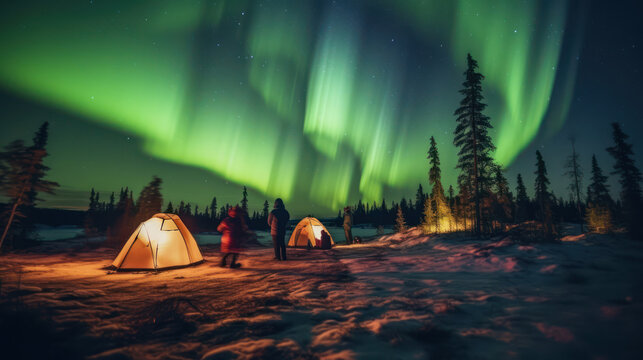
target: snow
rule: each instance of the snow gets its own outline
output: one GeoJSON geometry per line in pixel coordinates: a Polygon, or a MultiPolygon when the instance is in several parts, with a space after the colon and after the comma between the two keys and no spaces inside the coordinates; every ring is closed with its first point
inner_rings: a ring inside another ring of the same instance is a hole
{"type": "MultiPolygon", "coordinates": [[[[241,256],[242,269],[218,268],[218,245],[200,245],[206,262],[198,266],[161,272],[115,273],[104,268],[116,257],[117,249],[45,245],[30,252],[3,254],[0,261],[0,317],[7,313],[3,301],[19,303],[55,331],[76,354],[95,359],[190,359],[313,358],[338,359],[387,358],[466,358],[487,359],[510,358],[640,358],[643,346],[638,339],[643,312],[643,244],[608,235],[569,235],[565,242],[520,244],[505,236],[480,241],[457,233],[426,237],[415,229],[401,234],[389,234],[355,246],[339,245],[330,250],[288,249],[289,261],[274,262],[271,247],[251,249],[241,256]]],[[[48,337],[24,335],[36,348],[47,348],[48,337]]],[[[260,234],[261,243],[268,243],[268,234],[260,234]]]]}

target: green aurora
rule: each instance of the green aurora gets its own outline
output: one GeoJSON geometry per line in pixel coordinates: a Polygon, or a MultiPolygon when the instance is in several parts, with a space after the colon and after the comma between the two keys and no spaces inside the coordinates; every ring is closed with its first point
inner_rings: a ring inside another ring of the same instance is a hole
{"type": "MultiPolygon", "coordinates": [[[[335,4],[318,1],[165,1],[146,3],[127,1],[75,1],[14,4],[0,15],[0,84],[5,90],[141,139],[144,151],[157,159],[205,169],[235,184],[244,185],[270,198],[303,199],[331,212],[358,199],[370,202],[410,194],[427,177],[426,152],[430,135],[436,136],[445,169],[454,167],[456,151],[452,144],[453,110],[457,107],[467,51],[477,58],[485,78],[484,87],[497,146],[496,159],[507,167],[547,124],[553,133],[562,126],[573,90],[575,70],[561,72],[563,47],[579,48],[580,36],[564,36],[567,26],[567,1],[521,1],[505,0],[488,3],[470,0],[446,1],[339,1],[335,4]],[[552,101],[555,87],[563,94],[552,101]]],[[[445,183],[455,184],[455,171],[443,171],[445,183]]],[[[92,184],[74,184],[78,189],[92,184]]]]}

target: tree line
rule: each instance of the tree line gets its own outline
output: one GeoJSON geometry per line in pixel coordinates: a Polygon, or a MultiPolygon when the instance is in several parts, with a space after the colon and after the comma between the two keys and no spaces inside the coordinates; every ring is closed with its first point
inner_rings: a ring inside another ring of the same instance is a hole
{"type": "Polygon", "coordinates": [[[517,175],[515,193],[510,190],[502,166],[494,161],[492,154],[496,149],[488,132],[492,127],[489,117],[483,114],[486,107],[482,93],[483,74],[479,73],[477,61],[468,53],[464,82],[460,94],[464,96],[454,114],[456,121],[453,144],[458,148],[458,161],[456,167],[460,172],[457,179],[458,194],[450,185],[446,193],[442,184],[439,154],[434,137],[429,138],[428,159],[429,163],[428,182],[431,190],[425,193],[420,183],[414,199],[402,199],[387,209],[385,202],[364,205],[361,201],[352,206],[354,223],[373,223],[379,225],[395,225],[396,230],[403,231],[410,226],[419,226],[425,233],[464,230],[470,231],[479,236],[505,230],[512,224],[533,220],[539,223],[545,239],[556,237],[559,232],[558,225],[562,222],[578,222],[582,231],[584,222],[592,232],[610,232],[617,226],[623,226],[632,237],[641,238],[641,227],[637,223],[641,218],[641,174],[634,161],[632,145],[618,123],[611,123],[613,145],[605,149],[614,160],[612,175],[618,176],[621,189],[619,199],[613,200],[610,195],[607,177],[597,163],[596,156],[592,154],[591,177],[583,198],[582,180],[583,176],[579,154],[572,139],[571,152],[565,165],[571,196],[568,200],[555,197],[550,188],[550,181],[545,160],[539,150],[535,154],[535,167],[534,198],[530,200],[521,174],[517,175]]]}
{"type": "Polygon", "coordinates": [[[217,198],[213,197],[210,204],[203,209],[182,200],[176,205],[170,201],[163,208],[163,197],[161,191],[162,179],[155,175],[150,182],[141,191],[135,200],[133,192],[127,187],[119,189],[118,198],[113,191],[107,200],[101,202],[100,193],[91,188],[88,209],[85,216],[84,227],[86,236],[91,237],[105,234],[107,238],[107,245],[120,246],[127,240],[138,224],[161,212],[179,215],[188,228],[195,232],[211,232],[216,231],[217,226],[227,215],[229,209],[233,206],[240,206],[244,214],[246,223],[250,229],[259,230],[266,229],[269,210],[269,204],[266,199],[260,212],[254,211],[248,216],[248,196],[247,187],[243,187],[240,202],[234,205],[227,203],[218,208],[217,198]]]}

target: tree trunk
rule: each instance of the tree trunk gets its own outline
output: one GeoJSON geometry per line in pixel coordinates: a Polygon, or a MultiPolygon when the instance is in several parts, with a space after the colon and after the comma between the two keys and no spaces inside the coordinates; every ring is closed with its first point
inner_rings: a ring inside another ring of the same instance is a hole
{"type": "Polygon", "coordinates": [[[578,166],[576,162],[576,155],[575,150],[574,141],[572,141],[572,149],[573,151],[572,156],[574,176],[576,194],[577,202],[577,208],[579,217],[580,225],[580,230],[583,234],[583,220],[581,207],[580,192],[580,188],[578,172],[578,166]]]}
{"type": "Polygon", "coordinates": [[[0,252],[2,248],[2,245],[7,235],[13,220],[15,216],[16,210],[20,203],[20,196],[16,202],[15,202],[13,206],[7,223],[4,230],[1,238],[0,239],[0,252]]]}

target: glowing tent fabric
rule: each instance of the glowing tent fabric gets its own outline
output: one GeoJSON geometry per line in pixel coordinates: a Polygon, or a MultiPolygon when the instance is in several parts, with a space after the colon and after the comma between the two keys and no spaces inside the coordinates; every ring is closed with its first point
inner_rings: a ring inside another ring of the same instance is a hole
{"type": "Polygon", "coordinates": [[[155,270],[187,266],[202,262],[203,258],[195,240],[178,215],[161,213],[140,224],[130,237],[125,245],[112,264],[118,270],[155,270]]]}
{"type": "Polygon", "coordinates": [[[327,232],[329,234],[331,246],[335,244],[330,233],[320,221],[313,217],[306,217],[300,221],[293,231],[288,243],[288,247],[321,247],[321,236],[322,230],[327,232]]]}

